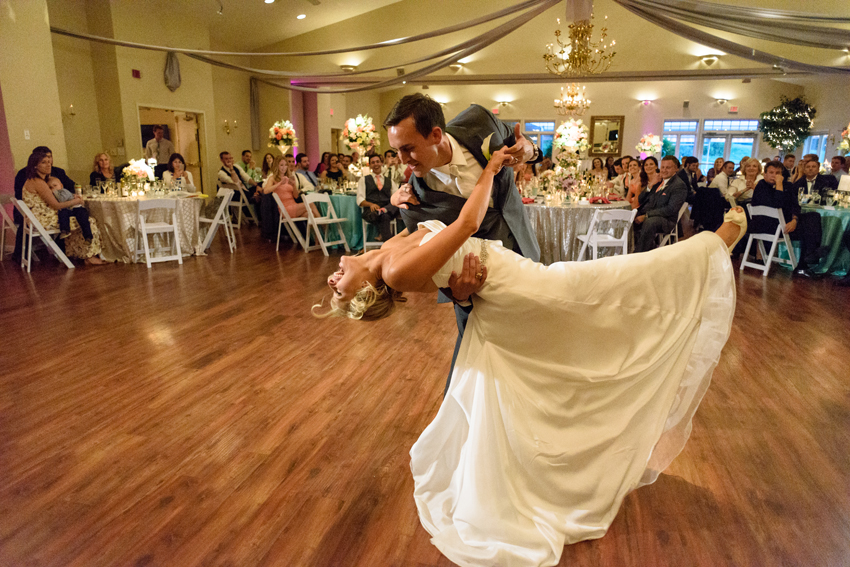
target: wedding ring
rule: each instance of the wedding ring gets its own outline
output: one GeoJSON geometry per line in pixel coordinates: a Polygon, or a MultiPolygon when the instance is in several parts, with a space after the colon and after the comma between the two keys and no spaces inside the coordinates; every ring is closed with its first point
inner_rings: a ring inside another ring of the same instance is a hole
{"type": "Polygon", "coordinates": [[[481,280],[483,276],[483,273],[481,272],[475,274],[475,278],[481,280]]]}

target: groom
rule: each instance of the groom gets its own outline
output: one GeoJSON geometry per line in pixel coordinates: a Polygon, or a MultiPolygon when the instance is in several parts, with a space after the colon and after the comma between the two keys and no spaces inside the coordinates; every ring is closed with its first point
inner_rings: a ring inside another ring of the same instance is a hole
{"type": "MultiPolygon", "coordinates": [[[[522,136],[518,124],[514,132],[491,113],[479,105],[472,105],[447,124],[439,103],[422,94],[412,94],[399,100],[384,121],[390,145],[397,150],[402,163],[412,168],[411,185],[400,188],[391,198],[392,204],[401,208],[401,215],[408,229],[414,231],[418,222],[437,219],[447,225],[455,221],[493,152],[507,145],[511,160],[508,165],[541,161],[540,149],[522,136]]],[[[521,198],[514,181],[513,169],[505,166],[494,179],[491,204],[475,237],[502,241],[503,245],[532,260],[539,261],[540,252],[536,237],[525,214],[521,198]]],[[[471,295],[480,289],[486,277],[477,278],[465,265],[463,274],[450,278],[450,288],[441,289],[439,302],[454,301],[459,334],[452,359],[453,370],[469,314],[472,310],[471,295]]],[[[451,369],[446,386],[447,391],[451,378],[451,369]]]]}

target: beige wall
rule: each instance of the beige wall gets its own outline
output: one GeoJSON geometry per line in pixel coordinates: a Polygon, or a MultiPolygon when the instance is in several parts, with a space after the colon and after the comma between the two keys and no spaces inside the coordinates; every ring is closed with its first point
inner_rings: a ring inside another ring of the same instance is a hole
{"type": "MultiPolygon", "coordinates": [[[[780,95],[797,96],[803,92],[802,86],[770,80],[754,80],[746,85],[739,80],[713,81],[587,83],[586,95],[592,101],[590,109],[581,118],[588,122],[592,115],[625,115],[623,138],[625,153],[636,154],[635,146],[645,133],[661,134],[664,119],[699,118],[723,118],[756,119],[760,113],[778,104],[780,95]],[[739,105],[738,114],[728,114],[729,105],[739,105]],[[722,97],[730,100],[726,106],[719,105],[715,100],[722,97]],[[642,104],[643,99],[653,99],[647,107],[642,104]],[[689,109],[683,109],[683,100],[689,100],[689,109]]],[[[497,100],[511,100],[510,104],[499,108],[501,118],[506,120],[525,119],[542,119],[562,121],[553,108],[553,101],[560,91],[555,85],[541,85],[473,86],[431,86],[428,90],[412,87],[390,91],[381,95],[380,121],[387,115],[396,101],[406,94],[424,92],[436,100],[447,103],[443,109],[448,121],[474,102],[490,109],[498,106],[497,100]]],[[[763,157],[776,153],[764,143],[759,144],[759,154],[763,157]]]]}
{"type": "MultiPolygon", "coordinates": [[[[260,125],[259,123],[261,148],[256,148],[258,155],[254,160],[259,164],[264,153],[271,153],[276,156],[280,153],[277,149],[268,147],[268,130],[277,121],[290,119],[290,91],[260,83],[259,90],[260,125]]],[[[296,136],[300,137],[300,133],[296,132],[296,136]]],[[[250,103],[246,100],[246,106],[250,103]]]]}
{"type": "Polygon", "coordinates": [[[850,77],[842,76],[828,76],[815,79],[808,79],[803,82],[807,101],[818,110],[814,122],[813,131],[826,131],[829,136],[834,136],[833,140],[828,142],[826,153],[827,160],[838,154],[836,147],[840,142],[842,131],[847,128],[850,121],[850,77]]]}
{"type": "Polygon", "coordinates": [[[217,144],[216,153],[227,150],[234,154],[238,163],[240,153],[246,149],[252,149],[255,153],[262,148],[252,148],[251,139],[249,94],[249,76],[245,73],[212,66],[213,94],[214,104],[216,112],[217,122],[212,126],[216,133],[217,144]],[[227,120],[230,127],[229,135],[224,128],[224,120],[227,120]]]}
{"type": "Polygon", "coordinates": [[[48,19],[48,12],[45,0],[4,0],[0,6],[0,84],[2,84],[4,108],[13,157],[17,168],[24,167],[32,149],[39,145],[47,145],[53,152],[55,165],[67,169],[68,163],[61,106],[48,19]],[[25,139],[25,130],[29,132],[29,139],[25,139]]]}

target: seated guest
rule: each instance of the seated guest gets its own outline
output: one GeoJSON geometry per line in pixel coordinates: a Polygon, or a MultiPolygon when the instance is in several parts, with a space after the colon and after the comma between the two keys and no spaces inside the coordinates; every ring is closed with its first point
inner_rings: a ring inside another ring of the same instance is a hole
{"type": "Polygon", "coordinates": [[[344,154],[340,154],[339,157],[340,167],[344,173],[346,178],[350,179],[352,175],[351,170],[350,172],[350,167],[352,163],[352,157],[348,155],[344,154]]]}
{"type": "Polygon", "coordinates": [[[114,168],[111,163],[111,160],[108,154],[104,153],[100,153],[95,156],[94,161],[93,170],[90,176],[90,186],[96,186],[98,182],[104,182],[116,179],[114,168]]]}
{"type": "Polygon", "coordinates": [[[544,158],[537,164],[535,166],[537,170],[537,174],[538,176],[545,171],[552,169],[553,166],[552,161],[550,156],[544,156],[544,158]]]}
{"type": "Polygon", "coordinates": [[[761,162],[753,157],[743,164],[741,173],[730,185],[726,194],[727,199],[732,207],[742,205],[750,202],[756,185],[763,179],[761,162]]]}
{"type": "Polygon", "coordinates": [[[394,182],[389,174],[385,175],[382,172],[383,164],[380,155],[370,155],[369,160],[370,172],[362,176],[358,182],[356,201],[362,209],[362,217],[367,223],[375,225],[379,232],[378,240],[387,241],[393,236],[391,228],[391,221],[400,217],[399,209],[390,203],[390,196],[398,190],[398,185],[394,182]]]}
{"type": "Polygon", "coordinates": [[[637,160],[629,160],[628,172],[624,180],[624,186],[628,187],[628,191],[626,199],[630,204],[632,209],[637,209],[640,205],[639,198],[647,188],[648,182],[648,178],[639,161],[637,160]]]}
{"type": "Polygon", "coordinates": [[[800,163],[793,169],[792,174],[790,180],[791,183],[795,183],[803,177],[804,173],[803,171],[806,163],[810,161],[819,161],[819,157],[815,154],[810,154],[804,155],[800,163]]]}
{"type": "Polygon", "coordinates": [[[819,174],[820,167],[820,163],[815,160],[809,161],[801,162],[802,177],[792,186],[799,198],[800,192],[810,200],[818,201],[822,204],[825,204],[829,190],[836,190],[838,186],[838,180],[832,175],[819,174]],[[814,195],[818,196],[813,199],[814,195]]]}
{"type": "MultiPolygon", "coordinates": [[[[289,169],[287,162],[284,156],[277,156],[274,160],[272,168],[273,173],[268,177],[263,185],[261,193],[265,195],[269,195],[273,193],[277,194],[290,217],[294,218],[306,216],[307,208],[303,202],[296,202],[296,199],[300,197],[300,192],[297,187],[295,181],[295,171],[289,169]]],[[[315,216],[320,216],[318,211],[314,205],[310,205],[315,216]]]]}
{"type": "MultiPolygon", "coordinates": [[[[820,214],[814,212],[802,214],[796,191],[783,177],[784,170],[783,163],[774,160],[765,168],[764,177],[756,186],[753,193],[752,206],[764,206],[781,209],[786,222],[785,233],[790,235],[791,239],[801,241],[801,256],[794,275],[811,278],[816,276],[809,267],[818,263],[822,233],[820,214]]],[[[749,232],[770,234],[776,231],[777,220],[767,217],[757,216],[752,219],[749,232]]]]}
{"type": "Polygon", "coordinates": [[[303,153],[299,153],[295,158],[296,164],[295,172],[296,176],[296,185],[300,190],[307,189],[313,189],[317,187],[319,183],[318,177],[314,172],[309,169],[309,158],[307,154],[303,153]]]}
{"type": "Polygon", "coordinates": [[[682,170],[680,171],[680,175],[686,183],[689,189],[690,194],[694,195],[699,187],[699,182],[704,180],[704,177],[699,170],[699,159],[693,156],[686,156],[682,162],[682,170]]]}
{"type": "Polygon", "coordinates": [[[704,230],[714,231],[723,223],[724,212],[727,205],[727,194],[729,190],[730,179],[734,171],[735,164],[731,161],[725,161],[717,174],[708,187],[698,187],[692,203],[691,219],[695,230],[699,231],[704,230]]]}
{"type": "Polygon", "coordinates": [[[330,164],[330,160],[331,152],[324,152],[321,157],[320,163],[319,163],[314,171],[314,173],[318,176],[329,168],[330,164]]]}
{"type": "Polygon", "coordinates": [[[735,165],[733,161],[725,161],[722,166],[720,172],[717,174],[709,185],[709,187],[718,189],[725,199],[725,197],[729,190],[729,186],[733,177],[735,165]]]}
{"type": "Polygon", "coordinates": [[[839,181],[841,177],[847,174],[845,170],[847,161],[844,156],[834,156],[831,160],[831,169],[832,175],[836,177],[839,181]]]}
{"type": "Polygon", "coordinates": [[[261,169],[261,180],[264,182],[272,172],[272,167],[274,162],[275,156],[270,153],[266,153],[263,158],[261,169]]]}
{"type": "Polygon", "coordinates": [[[630,162],[634,159],[629,155],[625,155],[620,158],[622,161],[622,167],[624,172],[628,172],[630,162]]]}
{"type": "MultiPolygon", "coordinates": [[[[93,237],[88,210],[81,204],[75,204],[75,205],[57,210],[58,223],[60,232],[60,239],[68,238],[71,234],[71,218],[75,219],[82,232],[84,240],[88,243],[92,242],[93,237]]],[[[54,177],[48,177],[46,181],[56,200],[60,203],[64,203],[75,201],[75,195],[63,187],[60,181],[54,177]]]]}
{"type": "MultiPolygon", "coordinates": [[[[52,168],[52,154],[48,154],[43,146],[35,149],[29,157],[26,169],[26,179],[21,189],[22,199],[32,211],[33,214],[47,230],[59,229],[59,211],[83,205],[82,197],[75,197],[59,202],[48,184],[52,168]]],[[[98,255],[101,251],[101,238],[96,222],[90,218],[90,231],[84,234],[80,224],[68,222],[69,234],[63,234],[66,255],[82,259],[88,264],[103,264],[98,255]]],[[[64,187],[57,178],[54,184],[57,190],[64,187]]]]}
{"type": "Polygon", "coordinates": [[[253,160],[253,156],[251,150],[243,150],[241,157],[242,161],[238,164],[255,182],[259,183],[263,180],[261,170],[258,168],[253,160]]]}
{"type": "Polygon", "coordinates": [[[648,180],[647,185],[648,189],[653,187],[662,181],[659,171],[659,167],[658,160],[653,156],[649,156],[644,159],[642,166],[643,170],[646,174],[648,180]]]}
{"type": "Polygon", "coordinates": [[[604,161],[600,158],[593,158],[591,167],[588,171],[596,178],[597,182],[603,182],[607,181],[607,171],[604,167],[604,161]]]}
{"type": "Polygon", "coordinates": [[[626,173],[623,169],[622,164],[622,159],[615,159],[612,164],[612,169],[615,174],[606,184],[610,191],[617,194],[618,196],[623,197],[627,195],[627,188],[625,187],[624,180],[626,173]]]}
{"type": "MultiPolygon", "coordinates": [[[[58,178],[64,188],[74,192],[75,182],[69,178],[63,169],[53,166],[53,155],[51,150],[45,146],[38,146],[32,150],[33,155],[37,152],[45,154],[49,161],[51,168],[47,175],[58,178]]],[[[16,234],[15,246],[13,256],[14,261],[20,261],[23,239],[23,219],[16,206],[13,210],[13,218],[18,227],[16,234]]],[[[25,167],[17,172],[14,181],[14,193],[16,199],[23,199],[22,191],[27,179],[27,168],[25,167]]]]}
{"type": "Polygon", "coordinates": [[[709,186],[716,175],[719,174],[722,169],[725,160],[721,157],[717,157],[715,161],[713,167],[709,169],[706,175],[706,182],[709,186]]]}
{"type": "Polygon", "coordinates": [[[163,181],[169,184],[173,183],[184,188],[195,187],[193,180],[192,174],[185,169],[185,161],[182,155],[178,153],[174,153],[169,157],[168,164],[168,170],[163,173],[163,181]]]}
{"type": "Polygon", "coordinates": [[[384,172],[385,174],[389,172],[394,182],[398,184],[404,183],[405,166],[401,164],[396,152],[390,149],[384,152],[384,172]]]}
{"type": "Polygon", "coordinates": [[[735,168],[734,172],[733,177],[737,176],[742,169],[744,165],[750,158],[750,156],[744,156],[740,161],[738,167],[735,168]]]}
{"type": "Polygon", "coordinates": [[[339,157],[335,154],[331,154],[329,158],[329,164],[327,169],[320,174],[320,179],[323,183],[327,182],[337,184],[345,180],[345,175],[340,164],[339,157]]]}
{"type": "Polygon", "coordinates": [[[611,180],[618,175],[614,167],[614,157],[608,156],[605,161],[605,168],[608,173],[607,180],[611,180]]]}
{"type": "Polygon", "coordinates": [[[239,199],[238,191],[242,191],[245,195],[249,203],[253,203],[254,208],[257,213],[258,218],[261,213],[258,205],[261,199],[261,195],[257,194],[258,185],[239,166],[234,163],[234,158],[229,152],[225,151],[220,153],[220,159],[223,165],[218,174],[218,186],[228,186],[237,190],[231,199],[236,203],[239,199]]]}
{"type": "Polygon", "coordinates": [[[677,174],[676,159],[672,156],[667,156],[662,159],[660,172],[661,182],[650,190],[643,193],[640,198],[641,206],[639,213],[634,222],[636,231],[635,248],[636,253],[652,250],[656,247],[656,235],[671,232],[676,226],[680,209],[685,202],[687,189],[681,178],[677,174]]]}
{"type": "Polygon", "coordinates": [[[147,142],[144,153],[146,161],[151,158],[155,158],[158,164],[167,164],[169,158],[175,151],[173,143],[169,140],[164,138],[164,129],[162,125],[155,125],[153,128],[154,137],[147,142]]]}
{"type": "Polygon", "coordinates": [[[796,161],[796,156],[793,154],[786,154],[783,159],[782,163],[783,169],[783,177],[787,182],[792,177],[793,173],[793,168],[796,161]]]}

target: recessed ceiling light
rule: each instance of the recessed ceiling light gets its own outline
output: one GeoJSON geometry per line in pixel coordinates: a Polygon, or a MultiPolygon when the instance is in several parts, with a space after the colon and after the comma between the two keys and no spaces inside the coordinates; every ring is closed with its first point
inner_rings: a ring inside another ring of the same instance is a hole
{"type": "Polygon", "coordinates": [[[306,14],[301,14],[297,16],[297,19],[301,20],[306,18],[306,14]]]}
{"type": "Polygon", "coordinates": [[[275,0],[264,0],[266,4],[271,4],[275,2],[275,0]]]}

